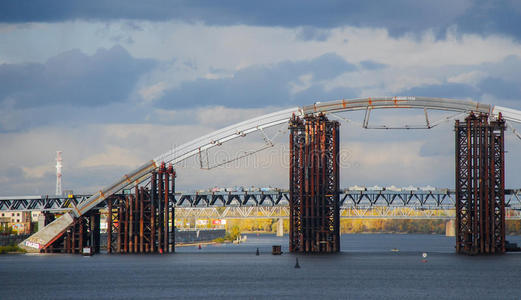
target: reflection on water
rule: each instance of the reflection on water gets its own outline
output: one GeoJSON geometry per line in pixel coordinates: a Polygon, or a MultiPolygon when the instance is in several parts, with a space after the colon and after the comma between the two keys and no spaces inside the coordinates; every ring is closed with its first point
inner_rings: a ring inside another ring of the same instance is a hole
{"type": "MultiPolygon", "coordinates": [[[[521,254],[513,253],[500,256],[478,257],[459,256],[454,254],[454,238],[436,235],[394,235],[386,234],[342,235],[342,253],[326,255],[293,255],[287,253],[287,237],[249,234],[245,244],[203,245],[200,251],[197,246],[177,248],[177,254],[161,255],[99,255],[91,257],[83,257],[75,255],[16,255],[0,256],[0,299],[32,298],[36,299],[77,298],[222,298],[275,298],[279,299],[312,298],[375,298],[416,299],[420,298],[435,299],[443,298],[476,299],[480,298],[519,299],[518,279],[521,274],[521,254]],[[285,253],[281,256],[271,256],[271,245],[280,244],[285,253]],[[427,262],[422,262],[422,252],[428,252],[427,262]],[[302,268],[294,269],[296,256],[302,268]],[[258,247],[260,251],[260,256],[254,255],[258,247]]],[[[511,241],[521,243],[520,237],[508,237],[511,241]]]]}

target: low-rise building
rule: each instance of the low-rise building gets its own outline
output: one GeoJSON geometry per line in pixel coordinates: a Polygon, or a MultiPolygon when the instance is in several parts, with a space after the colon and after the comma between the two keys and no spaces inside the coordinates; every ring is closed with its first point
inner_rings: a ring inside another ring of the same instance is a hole
{"type": "Polygon", "coordinates": [[[14,212],[2,212],[0,213],[0,217],[5,218],[10,218],[10,223],[16,223],[31,222],[31,213],[26,211],[16,211],[14,212]]]}
{"type": "Polygon", "coordinates": [[[31,214],[31,221],[34,222],[38,222],[39,218],[42,213],[41,211],[32,211],[31,214]]]}
{"type": "Polygon", "coordinates": [[[15,211],[13,212],[1,212],[0,215],[2,226],[6,226],[5,223],[9,227],[16,233],[21,234],[29,234],[31,231],[31,213],[26,211],[15,211]]]}

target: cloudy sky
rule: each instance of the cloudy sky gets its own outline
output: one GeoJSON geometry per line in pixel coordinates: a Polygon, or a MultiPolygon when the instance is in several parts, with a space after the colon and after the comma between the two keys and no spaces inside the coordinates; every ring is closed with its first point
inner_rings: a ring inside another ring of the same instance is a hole
{"type": "MultiPolygon", "coordinates": [[[[482,1],[462,0],[418,1],[414,0],[378,1],[146,1],[55,1],[1,1],[0,10],[0,195],[33,194],[50,194],[54,192],[56,150],[64,150],[63,188],[88,193],[109,184],[131,169],[177,145],[235,122],[277,110],[322,101],[370,96],[427,96],[465,99],[521,109],[521,2],[514,0],[482,1]]],[[[430,131],[388,131],[362,130],[351,122],[342,124],[342,185],[426,185],[454,187],[454,170],[452,121],[430,131]]],[[[208,171],[202,170],[196,158],[178,167],[178,190],[192,190],[211,186],[258,185],[287,186],[285,125],[270,131],[270,135],[281,131],[275,148],[250,158],[208,171]]],[[[262,136],[256,134],[207,154],[210,166],[262,146],[262,136]]],[[[521,187],[521,164],[514,154],[521,152],[521,140],[507,134],[507,186],[521,187]]],[[[378,123],[402,122],[416,124],[422,120],[423,112],[387,112],[375,113],[374,121],[378,123]]],[[[355,120],[361,116],[346,114],[341,117],[355,120]]]]}

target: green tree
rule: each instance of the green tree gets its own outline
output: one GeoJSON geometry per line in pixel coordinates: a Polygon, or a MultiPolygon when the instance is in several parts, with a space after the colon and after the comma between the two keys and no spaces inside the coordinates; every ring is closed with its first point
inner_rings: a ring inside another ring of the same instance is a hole
{"type": "Polygon", "coordinates": [[[240,227],[237,225],[233,225],[228,231],[225,236],[225,239],[228,240],[236,240],[239,235],[240,237],[241,232],[240,227]]]}

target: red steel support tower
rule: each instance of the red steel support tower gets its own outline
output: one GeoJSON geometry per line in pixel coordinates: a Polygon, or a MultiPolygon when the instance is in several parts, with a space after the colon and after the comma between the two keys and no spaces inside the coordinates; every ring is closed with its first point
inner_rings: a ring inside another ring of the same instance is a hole
{"type": "Polygon", "coordinates": [[[339,218],[339,123],[335,121],[329,121],[324,115],[310,116],[301,119],[294,116],[290,122],[290,225],[289,248],[291,252],[319,253],[340,252],[339,218]]]}
{"type": "MultiPolygon", "coordinates": [[[[126,190],[121,194],[116,194],[107,198],[107,253],[164,253],[175,252],[175,208],[174,204],[175,198],[175,181],[176,173],[172,165],[167,166],[163,162],[158,169],[152,172],[150,182],[150,188],[136,185],[133,189],[135,193],[131,194],[131,190],[126,190]]],[[[87,214],[75,219],[74,223],[55,241],[43,251],[48,252],[81,253],[81,249],[86,246],[90,246],[95,254],[100,252],[100,216],[98,210],[93,210],[87,214]]]]}
{"type": "Polygon", "coordinates": [[[498,119],[490,122],[487,114],[474,115],[472,112],[463,122],[455,121],[456,153],[456,252],[466,254],[489,254],[505,252],[505,198],[504,189],[505,181],[504,137],[505,123],[500,114],[498,119]]]}

